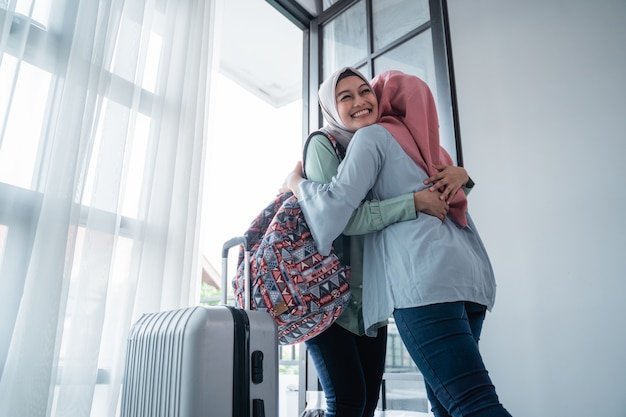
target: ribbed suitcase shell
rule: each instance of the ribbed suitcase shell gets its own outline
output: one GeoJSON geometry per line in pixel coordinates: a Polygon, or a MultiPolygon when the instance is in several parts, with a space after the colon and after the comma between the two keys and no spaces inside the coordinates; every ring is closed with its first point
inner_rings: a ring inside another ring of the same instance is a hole
{"type": "Polygon", "coordinates": [[[198,417],[203,416],[226,417],[278,417],[278,348],[275,322],[267,313],[241,310],[227,305],[209,307],[193,307],[170,311],[143,315],[131,329],[128,341],[121,410],[121,417],[198,417]]]}
{"type": "MultiPolygon", "coordinates": [[[[231,248],[245,243],[245,237],[236,237],[225,242],[222,249],[222,305],[209,307],[196,306],[172,311],[144,314],[133,326],[129,334],[122,396],[121,417],[278,417],[278,338],[276,322],[265,312],[240,309],[227,305],[227,274],[228,252],[231,248]]],[[[245,296],[249,302],[250,288],[246,285],[245,296]]],[[[249,262],[249,252],[245,257],[249,262]]],[[[246,271],[249,277],[249,267],[246,271]]]]}

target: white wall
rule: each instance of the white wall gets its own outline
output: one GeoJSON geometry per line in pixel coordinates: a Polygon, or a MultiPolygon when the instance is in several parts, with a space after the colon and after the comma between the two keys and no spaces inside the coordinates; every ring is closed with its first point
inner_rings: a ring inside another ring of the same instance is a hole
{"type": "Polygon", "coordinates": [[[488,315],[481,342],[482,352],[503,403],[515,417],[626,417],[626,194],[626,0],[448,0],[454,64],[465,166],[477,184],[470,197],[470,209],[492,258],[499,287],[494,311],[488,315]]]}

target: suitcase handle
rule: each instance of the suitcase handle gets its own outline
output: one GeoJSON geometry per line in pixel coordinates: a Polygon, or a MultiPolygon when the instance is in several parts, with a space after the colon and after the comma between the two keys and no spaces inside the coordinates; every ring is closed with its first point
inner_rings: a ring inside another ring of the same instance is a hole
{"type": "Polygon", "coordinates": [[[243,245],[245,251],[244,254],[244,309],[249,311],[250,307],[250,252],[247,246],[247,240],[245,236],[238,236],[230,239],[223,244],[222,253],[222,282],[221,301],[225,306],[227,303],[227,294],[228,290],[227,277],[228,252],[233,246],[243,245]]]}

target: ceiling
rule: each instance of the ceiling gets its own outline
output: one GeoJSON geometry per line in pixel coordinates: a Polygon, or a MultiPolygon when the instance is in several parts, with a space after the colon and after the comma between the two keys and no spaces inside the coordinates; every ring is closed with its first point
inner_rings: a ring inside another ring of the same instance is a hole
{"type": "Polygon", "coordinates": [[[219,53],[220,59],[219,68],[220,72],[249,91],[276,107],[280,107],[302,98],[303,32],[265,0],[225,0],[221,2],[222,11],[218,11],[218,24],[221,39],[219,53]]]}

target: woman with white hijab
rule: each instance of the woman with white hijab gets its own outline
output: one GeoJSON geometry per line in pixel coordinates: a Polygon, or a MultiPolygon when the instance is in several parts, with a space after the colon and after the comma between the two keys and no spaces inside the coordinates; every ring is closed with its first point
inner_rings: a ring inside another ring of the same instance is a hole
{"type": "MultiPolygon", "coordinates": [[[[326,400],[325,417],[373,417],[377,405],[384,368],[386,350],[387,320],[382,321],[371,331],[372,337],[366,335],[361,310],[363,235],[383,228],[395,222],[414,219],[416,215],[412,192],[402,196],[385,201],[365,201],[357,209],[339,237],[332,244],[343,263],[351,266],[350,284],[352,296],[350,303],[333,325],[323,333],[305,342],[316,369],[326,400]]],[[[344,68],[327,79],[319,88],[319,103],[327,125],[308,136],[304,165],[308,179],[321,183],[328,183],[337,172],[340,161],[329,139],[328,134],[337,142],[340,153],[344,154],[354,133],[343,124],[338,116],[335,104],[335,87],[341,75],[355,74],[362,80],[363,89],[373,93],[366,78],[355,69],[344,68]]],[[[377,115],[368,124],[376,121],[377,115]]],[[[334,215],[329,211],[328,216],[334,215]]]]}

